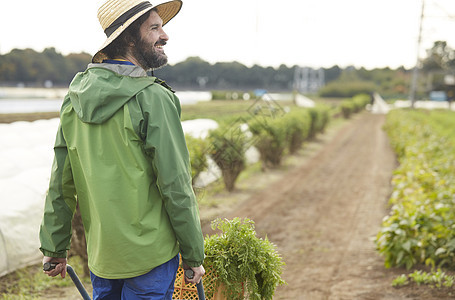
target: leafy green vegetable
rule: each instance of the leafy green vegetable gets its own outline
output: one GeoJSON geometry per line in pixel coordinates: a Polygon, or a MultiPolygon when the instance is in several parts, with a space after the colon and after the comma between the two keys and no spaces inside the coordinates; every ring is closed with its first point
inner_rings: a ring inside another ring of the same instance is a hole
{"type": "Polygon", "coordinates": [[[233,220],[224,220],[218,219],[212,222],[212,228],[222,231],[217,235],[207,236],[205,240],[205,248],[206,256],[205,263],[213,267],[220,283],[223,283],[226,288],[225,292],[228,299],[244,299],[244,292],[249,299],[272,299],[277,286],[286,284],[281,276],[284,263],[276,250],[275,245],[270,242],[267,238],[263,239],[256,237],[254,227],[254,221],[247,219],[234,218],[233,220]]]}
{"type": "Polygon", "coordinates": [[[377,234],[376,243],[379,251],[385,258],[385,267],[398,266],[406,266],[408,269],[419,263],[450,267],[455,267],[455,129],[455,113],[447,111],[396,110],[389,113],[385,127],[393,147],[397,153],[400,166],[395,172],[392,180],[393,190],[390,200],[392,205],[390,214],[384,219],[381,231],[377,234]]]}

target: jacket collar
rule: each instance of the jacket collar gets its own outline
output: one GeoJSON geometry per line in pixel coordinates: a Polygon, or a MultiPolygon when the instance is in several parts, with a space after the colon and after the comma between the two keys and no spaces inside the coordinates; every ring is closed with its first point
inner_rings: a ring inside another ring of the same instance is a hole
{"type": "Polygon", "coordinates": [[[134,77],[146,77],[148,76],[145,70],[138,66],[134,65],[119,64],[103,63],[90,63],[87,68],[99,67],[107,69],[112,71],[120,75],[134,77]]]}

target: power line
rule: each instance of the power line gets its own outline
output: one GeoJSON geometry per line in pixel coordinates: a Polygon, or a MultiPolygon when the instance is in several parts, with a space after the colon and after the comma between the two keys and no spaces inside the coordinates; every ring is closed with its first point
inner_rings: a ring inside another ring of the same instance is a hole
{"type": "MultiPolygon", "coordinates": [[[[412,77],[410,92],[410,97],[411,105],[413,108],[416,100],[416,92],[417,88],[419,71],[420,59],[420,51],[422,40],[422,32],[424,19],[432,18],[434,16],[429,16],[425,11],[425,0],[422,0],[421,12],[420,17],[419,28],[419,32],[417,44],[417,56],[416,63],[413,70],[412,77]]],[[[433,5],[438,9],[446,15],[438,18],[446,18],[451,21],[455,21],[455,16],[450,14],[445,7],[441,6],[436,0],[430,0],[433,5]]]]}
{"type": "Polygon", "coordinates": [[[411,84],[410,95],[411,107],[414,108],[414,106],[416,99],[416,92],[418,77],[418,71],[420,60],[420,48],[422,37],[422,28],[424,16],[425,0],[422,0],[421,14],[420,17],[419,32],[417,46],[417,58],[415,66],[414,65],[412,80],[411,84]]]}

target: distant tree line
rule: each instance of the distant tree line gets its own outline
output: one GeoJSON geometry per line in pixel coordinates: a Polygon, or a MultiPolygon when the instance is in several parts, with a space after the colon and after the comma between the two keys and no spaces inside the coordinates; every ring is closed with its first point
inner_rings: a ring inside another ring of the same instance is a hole
{"type": "Polygon", "coordinates": [[[287,66],[281,65],[276,69],[272,67],[264,67],[256,65],[249,67],[237,62],[220,62],[213,64],[207,62],[198,57],[189,57],[184,61],[172,66],[167,66],[155,72],[157,76],[164,79],[172,85],[173,84],[181,88],[189,89],[187,88],[216,89],[220,90],[235,89],[245,90],[252,89],[287,90],[292,90],[295,67],[288,68],[287,66]]]}
{"type": "MultiPolygon", "coordinates": [[[[270,91],[292,91],[294,87],[294,78],[297,66],[289,67],[285,65],[281,65],[277,68],[256,65],[249,67],[237,62],[222,62],[211,64],[198,57],[189,57],[185,61],[156,70],[154,74],[164,80],[175,89],[204,90],[235,90],[244,91],[258,89],[266,89],[270,91]]],[[[0,85],[9,85],[42,86],[47,82],[52,82],[53,86],[67,86],[77,72],[84,71],[91,60],[91,55],[87,53],[74,53],[64,56],[53,48],[47,48],[41,52],[30,49],[14,49],[9,53],[0,55],[0,85]]],[[[402,67],[396,69],[380,68],[370,70],[352,67],[341,68],[336,65],[330,68],[323,68],[325,84],[318,92],[318,96],[329,97],[349,97],[361,93],[379,92],[386,97],[402,97],[408,95],[412,72],[402,67]]],[[[439,41],[435,43],[432,49],[427,50],[428,56],[421,62],[418,93],[423,94],[434,88],[447,89],[444,79],[446,74],[455,74],[455,51],[449,47],[446,42],[439,41]]]]}
{"type": "MultiPolygon", "coordinates": [[[[170,84],[182,89],[194,89],[231,90],[243,90],[266,89],[270,91],[292,91],[294,87],[294,78],[297,66],[288,67],[282,64],[277,68],[256,66],[248,67],[237,62],[211,64],[198,57],[191,57],[173,66],[167,66],[162,69],[155,71],[155,75],[166,80],[170,84]]],[[[330,68],[323,68],[325,84],[317,93],[322,97],[352,97],[357,94],[379,91],[383,94],[392,95],[408,93],[410,71],[403,68],[395,70],[388,68],[369,70],[363,68],[357,69],[353,67],[341,68],[336,65],[330,68]]]]}
{"type": "Polygon", "coordinates": [[[46,81],[51,82],[55,85],[60,86],[67,86],[77,72],[85,70],[88,62],[92,59],[88,53],[71,54],[64,56],[53,48],[46,48],[41,53],[31,49],[14,49],[10,52],[0,56],[0,85],[16,85],[20,83],[29,86],[43,86],[46,81]]]}

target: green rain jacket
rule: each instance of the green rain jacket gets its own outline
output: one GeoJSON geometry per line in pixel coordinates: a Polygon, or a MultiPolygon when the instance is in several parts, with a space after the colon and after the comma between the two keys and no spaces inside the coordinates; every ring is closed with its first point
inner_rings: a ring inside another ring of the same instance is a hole
{"type": "Polygon", "coordinates": [[[180,252],[184,262],[193,267],[200,266],[204,259],[203,241],[197,204],[191,183],[191,171],[188,153],[180,120],[181,109],[179,99],[154,77],[148,77],[141,68],[133,65],[91,64],[85,72],[77,74],[71,83],[60,112],[60,123],[54,148],[55,156],[52,168],[49,190],[46,196],[44,214],[40,230],[41,251],[45,256],[65,258],[70,247],[71,222],[78,200],[86,235],[89,268],[97,276],[110,279],[129,278],[144,274],[159,265],[168,261],[180,252]]]}

